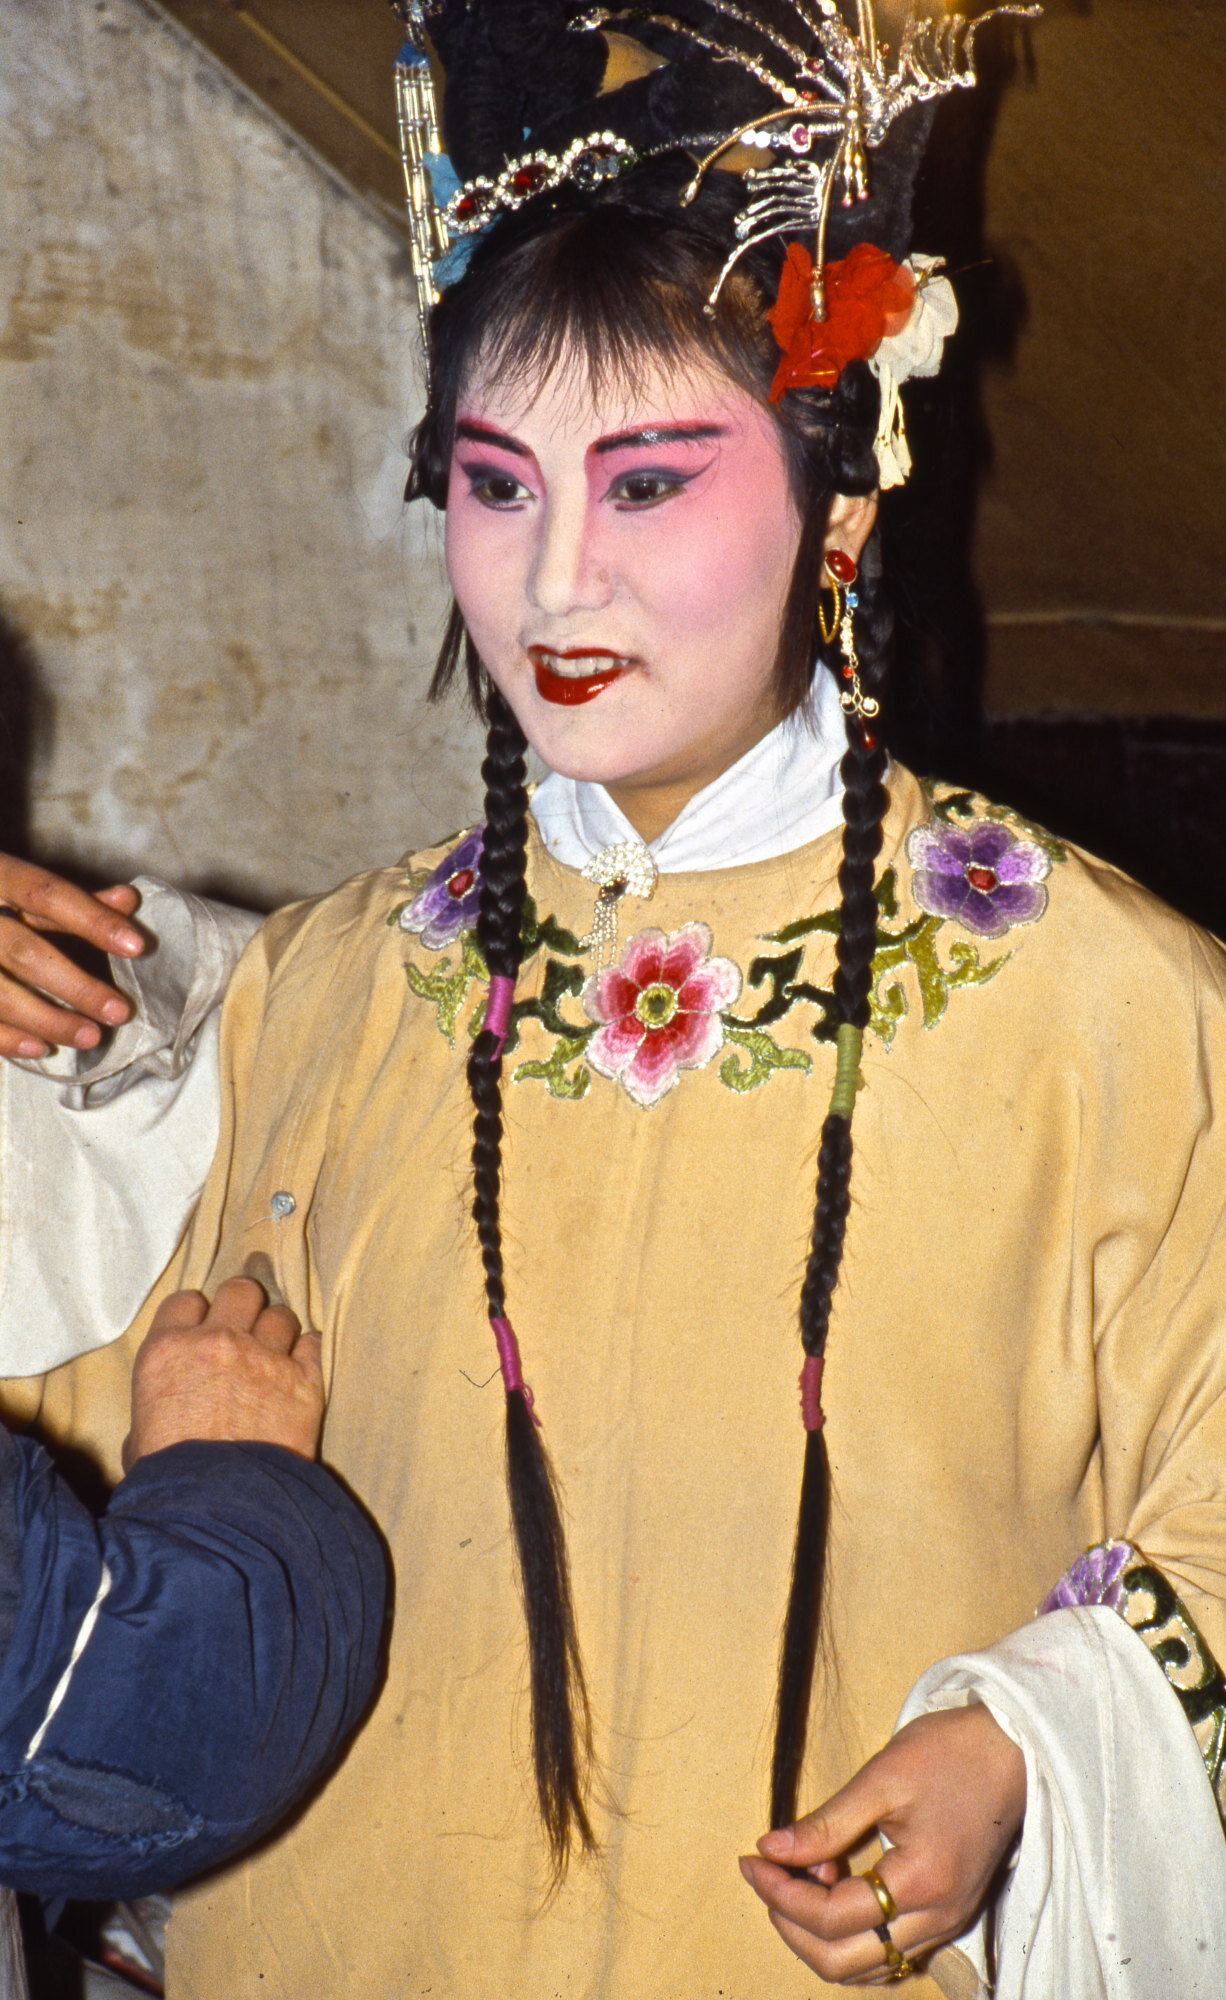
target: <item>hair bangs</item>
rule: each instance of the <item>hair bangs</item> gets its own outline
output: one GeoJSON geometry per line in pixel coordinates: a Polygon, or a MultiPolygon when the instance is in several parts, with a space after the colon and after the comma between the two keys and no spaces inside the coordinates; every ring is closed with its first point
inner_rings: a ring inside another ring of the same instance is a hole
{"type": "Polygon", "coordinates": [[[713,314],[705,306],[719,272],[718,251],[680,230],[643,231],[642,219],[606,206],[570,218],[546,234],[533,237],[502,258],[480,287],[478,322],[469,329],[467,379],[478,373],[532,391],[551,376],[564,372],[597,401],[619,391],[639,394],[653,365],[663,361],[680,370],[715,366],[760,398],[769,382],[760,318],[741,283],[726,284],[713,314]]]}

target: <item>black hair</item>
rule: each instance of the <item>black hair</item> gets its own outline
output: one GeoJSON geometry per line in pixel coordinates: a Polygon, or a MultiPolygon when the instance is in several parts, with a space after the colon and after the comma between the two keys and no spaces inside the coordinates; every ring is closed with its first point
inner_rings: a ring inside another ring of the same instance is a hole
{"type": "MultiPolygon", "coordinates": [[[[821,1610],[829,1509],[829,1468],[823,1426],[807,1430],[791,1587],[781,1647],[770,1799],[771,1827],[784,1826],[794,1820],[806,1735],[821,1610]]],[[[887,798],[883,781],[887,757],[876,732],[848,718],[848,748],[841,765],[844,825],[839,881],[840,905],[833,990],[837,1023],[862,1031],[868,1026],[877,923],[875,871],[887,798]]],[[[850,1197],[852,1157],[851,1113],[831,1108],[823,1124],[818,1155],[815,1211],[799,1309],[801,1341],[806,1358],[824,1359],[833,1298],[840,1272],[850,1197]]],[[[875,529],[860,557],[855,624],[861,681],[865,694],[881,702],[894,620],[883,586],[879,533],[875,529]]]]}
{"type": "MultiPolygon", "coordinates": [[[[553,1475],[531,1404],[520,1389],[508,1389],[505,1406],[508,1488],[529,1640],[534,1762],[538,1801],[556,1871],[560,1875],[576,1837],[585,1849],[595,1845],[585,1798],[591,1762],[590,1716],[573,1614],[563,1526],[553,1475]]],[[[525,783],[525,739],[511,711],[495,688],[487,697],[489,732],[482,776],[486,791],[477,935],[490,975],[515,979],[520,964],[528,804],[525,783]]],[[[473,1211],[483,1264],[490,1319],[506,1317],[506,1300],[499,1212],[503,1123],[501,1039],[484,1027],[472,1043],[467,1072],[473,1107],[473,1211]]]]}
{"type": "MultiPolygon", "coordinates": [[[[674,163],[645,169],[586,200],[573,193],[530,204],[479,241],[466,276],[446,292],[431,318],[431,399],[414,439],[407,494],[444,506],[458,398],[474,364],[504,379],[543,380],[559,361],[585,363],[593,388],[630,381],[648,360],[711,361],[762,402],[768,395],[779,352],[764,315],[777,286],[783,250],[777,241],[754,247],[729,274],[713,314],[706,307],[726,252],[742,190],[730,175],[710,174],[693,206],[679,204],[684,168],[674,163]]],[[[594,1845],[585,1787],[592,1763],[588,1704],[570,1596],[560,1512],[546,1454],[519,1392],[508,1392],[508,1477],[529,1636],[535,1770],[539,1806],[557,1873],[574,1845],[594,1845]]],[[[802,529],[774,667],[779,717],[799,708],[810,693],[819,640],[818,607],[830,496],[874,492],[877,388],[865,363],[851,363],[834,391],[789,391],[775,409],[802,529]]],[[[491,974],[518,975],[527,827],[522,733],[485,671],[454,607],[430,692],[442,694],[463,662],[473,702],[489,724],[479,940],[491,974]]],[[[820,1614],[829,1475],[821,1431],[808,1433],[793,1575],[781,1658],[771,1801],[772,1825],[792,1818],[804,1745],[820,1614]]],[[[859,722],[849,719],[834,1009],[838,1022],[862,1029],[867,1022],[876,922],[874,866],[882,841],[884,750],[859,722]]],[[[798,1316],[805,1355],[822,1355],[842,1256],[851,1172],[850,1114],[832,1111],[822,1127],[813,1231],[798,1316]]],[[[474,1108],[473,1203],[491,1317],[506,1317],[498,1198],[501,1168],[501,1061],[495,1036],[483,1031],[475,1040],[467,1071],[474,1108]]],[[[862,685],[880,701],[891,629],[875,534],[863,553],[855,619],[862,685]]]]}

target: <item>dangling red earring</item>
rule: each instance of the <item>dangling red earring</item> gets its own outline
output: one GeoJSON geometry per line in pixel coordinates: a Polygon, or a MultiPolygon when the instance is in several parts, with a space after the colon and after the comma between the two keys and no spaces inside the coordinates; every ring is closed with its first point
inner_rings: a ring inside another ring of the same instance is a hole
{"type": "Polygon", "coordinates": [[[819,601],[819,622],[824,643],[831,644],[837,634],[843,657],[840,673],[845,684],[840,690],[840,701],[845,714],[859,722],[863,731],[866,720],[879,714],[879,702],[863,692],[855,641],[853,614],[859,600],[853,587],[858,579],[858,565],[846,551],[834,548],[825,552],[824,567],[830,579],[834,602],[832,614],[828,622],[824,605],[819,601]]]}

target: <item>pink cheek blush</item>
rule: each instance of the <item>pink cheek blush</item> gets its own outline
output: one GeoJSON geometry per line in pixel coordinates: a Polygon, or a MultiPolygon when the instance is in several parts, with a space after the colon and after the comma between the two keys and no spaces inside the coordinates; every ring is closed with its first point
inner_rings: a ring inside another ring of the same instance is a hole
{"type": "Polygon", "coordinates": [[[460,464],[453,462],[444,521],[444,553],[448,576],[458,601],[483,624],[490,610],[502,606],[512,587],[503,573],[513,566],[514,531],[508,535],[509,517],[492,512],[474,495],[470,481],[460,464]]]}
{"type": "Polygon", "coordinates": [[[755,411],[749,420],[739,419],[723,438],[711,463],[674,499],[642,517],[643,533],[622,557],[643,601],[668,610],[679,631],[705,635],[713,642],[742,619],[749,603],[768,600],[772,610],[780,603],[779,552],[794,545],[796,521],[781,444],[773,419],[755,411]]]}

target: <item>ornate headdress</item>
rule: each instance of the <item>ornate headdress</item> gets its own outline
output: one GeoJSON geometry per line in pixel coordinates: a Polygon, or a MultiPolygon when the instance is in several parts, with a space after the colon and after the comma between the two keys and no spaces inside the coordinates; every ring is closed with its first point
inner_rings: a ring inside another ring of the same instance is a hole
{"type": "MultiPolygon", "coordinates": [[[[567,187],[589,192],[664,154],[689,155],[694,168],[680,199],[691,201],[712,167],[741,174],[746,192],[710,302],[750,246],[774,237],[788,245],[780,296],[770,317],[783,357],[772,395],[799,386],[831,388],[851,359],[868,360],[882,387],[877,452],[883,486],[901,483],[910,467],[898,390],[910,376],[935,374],[958,311],[937,259],[909,255],[911,188],[935,99],[974,84],[974,22],[929,0],[675,0],[669,12],[541,0],[530,5],[484,0],[394,0],[407,31],[396,74],[414,269],[423,328],[441,289],[461,274],[474,241],[505,215],[567,187]]],[[[1029,0],[1008,0],[988,13],[1038,14],[1029,0]]]]}

